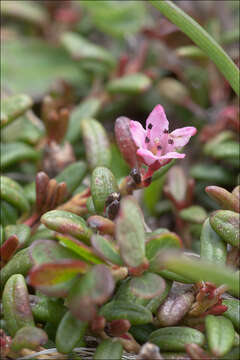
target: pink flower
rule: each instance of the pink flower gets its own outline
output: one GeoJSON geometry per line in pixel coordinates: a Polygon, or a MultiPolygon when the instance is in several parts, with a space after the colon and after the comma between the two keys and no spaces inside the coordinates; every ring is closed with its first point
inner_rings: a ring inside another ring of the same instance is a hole
{"type": "Polygon", "coordinates": [[[197,131],[195,127],[186,127],[177,129],[170,133],[169,132],[169,124],[163,108],[161,105],[157,105],[149,115],[146,122],[146,131],[139,122],[130,120],[130,128],[131,134],[136,145],[138,147],[137,154],[141,162],[148,166],[149,166],[150,173],[155,171],[175,158],[181,159],[185,157],[185,154],[176,152],[189,142],[191,136],[195,135],[197,131]]]}

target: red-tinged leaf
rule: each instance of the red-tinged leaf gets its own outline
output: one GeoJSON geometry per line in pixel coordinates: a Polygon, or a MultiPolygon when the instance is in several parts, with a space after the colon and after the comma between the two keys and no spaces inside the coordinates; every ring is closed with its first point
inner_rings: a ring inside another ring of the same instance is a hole
{"type": "Polygon", "coordinates": [[[130,132],[129,123],[130,125],[130,119],[126,117],[120,117],[116,119],[115,126],[115,130],[114,128],[116,140],[121,153],[126,162],[133,168],[138,166],[138,161],[136,151],[137,153],[137,148],[133,140],[132,136],[130,132]]]}
{"type": "Polygon", "coordinates": [[[225,189],[221,187],[217,186],[209,186],[205,188],[205,190],[209,196],[219,204],[220,204],[221,208],[224,209],[228,210],[239,211],[239,201],[236,201],[236,196],[225,189]]]}
{"type": "Polygon", "coordinates": [[[108,268],[104,265],[96,265],[85,275],[75,283],[70,292],[68,297],[70,308],[72,312],[79,320],[86,321],[93,319],[95,305],[99,305],[107,301],[112,294],[114,290],[114,281],[112,276],[108,268]],[[85,310],[85,306],[86,308],[86,313],[85,310]]]}
{"type": "Polygon", "coordinates": [[[43,345],[47,342],[48,338],[47,334],[41,329],[33,326],[27,326],[18,330],[18,331],[12,341],[11,345],[11,349],[14,351],[19,351],[24,348],[30,349],[34,350],[43,345]]]}
{"type": "Polygon", "coordinates": [[[164,190],[168,197],[175,203],[180,205],[184,203],[186,199],[188,185],[187,180],[185,173],[181,167],[179,166],[175,166],[170,169],[170,170],[168,174],[168,180],[167,185],[166,185],[164,190]]]}
{"type": "Polygon", "coordinates": [[[71,279],[78,274],[82,274],[86,272],[88,267],[86,263],[78,260],[64,259],[54,263],[48,263],[35,266],[32,270],[29,275],[30,284],[37,287],[46,286],[56,285],[62,283],[71,279]]]}
{"type": "Polygon", "coordinates": [[[87,223],[92,229],[95,229],[95,231],[100,231],[100,233],[112,235],[114,235],[115,229],[115,223],[109,219],[102,216],[97,215],[93,215],[88,218],[87,223]]]}
{"type": "Polygon", "coordinates": [[[16,251],[19,245],[19,241],[17,236],[16,235],[12,235],[4,242],[0,249],[1,260],[5,262],[7,262],[13,255],[16,251]]]}
{"type": "Polygon", "coordinates": [[[57,242],[52,240],[43,240],[39,239],[39,240],[33,242],[29,249],[30,258],[33,264],[36,265],[42,265],[40,264],[55,262],[59,260],[68,259],[74,259],[78,260],[80,258],[75,253],[68,249],[62,246],[57,242]]]}

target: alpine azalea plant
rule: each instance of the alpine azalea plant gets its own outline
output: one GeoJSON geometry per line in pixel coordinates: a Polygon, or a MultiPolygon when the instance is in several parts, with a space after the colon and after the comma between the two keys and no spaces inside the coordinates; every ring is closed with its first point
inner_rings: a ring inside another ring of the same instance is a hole
{"type": "Polygon", "coordinates": [[[238,94],[239,57],[236,50],[240,34],[235,27],[239,16],[231,1],[222,0],[207,2],[162,0],[132,1],[79,0],[37,1],[20,1],[1,1],[3,61],[1,90],[0,193],[0,347],[2,360],[38,359],[127,360],[207,360],[240,359],[240,238],[239,127],[238,94]],[[217,24],[217,37],[224,50],[206,30],[213,22],[217,24]],[[171,120],[169,124],[163,105],[168,104],[171,120]],[[198,134],[188,146],[188,153],[183,149],[198,130],[198,134]],[[186,112],[194,121],[195,127],[186,120],[186,112]],[[198,145],[198,155],[192,150],[196,140],[198,145]],[[228,21],[221,21],[226,11],[228,21]],[[177,161],[186,157],[188,161],[177,161]]]}
{"type": "Polygon", "coordinates": [[[197,131],[195,127],[185,127],[177,129],[170,133],[169,132],[169,123],[162,105],[156,105],[146,120],[146,129],[143,128],[140,122],[130,120],[130,131],[137,148],[137,154],[140,162],[148,166],[148,171],[145,177],[149,177],[157,170],[171,161],[171,159],[183,159],[186,154],[177,152],[190,141],[191,136],[195,135],[197,131]]]}

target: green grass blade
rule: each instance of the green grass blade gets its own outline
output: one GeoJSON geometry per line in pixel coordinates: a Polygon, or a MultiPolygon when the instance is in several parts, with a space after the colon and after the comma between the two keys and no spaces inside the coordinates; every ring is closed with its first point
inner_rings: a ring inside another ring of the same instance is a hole
{"type": "Polygon", "coordinates": [[[190,38],[200,49],[206,53],[211,60],[215,63],[219,70],[224,76],[228,81],[233,89],[238,96],[240,91],[239,86],[239,71],[237,67],[231,59],[218,43],[214,39],[193,19],[178,7],[170,0],[149,0],[156,8],[190,38]]]}

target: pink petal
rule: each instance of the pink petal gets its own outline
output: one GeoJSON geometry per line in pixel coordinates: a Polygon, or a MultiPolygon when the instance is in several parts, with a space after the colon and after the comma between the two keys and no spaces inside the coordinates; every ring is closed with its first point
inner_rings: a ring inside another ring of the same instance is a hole
{"type": "Polygon", "coordinates": [[[168,152],[168,153],[164,155],[159,157],[159,160],[170,159],[177,158],[181,159],[185,157],[185,154],[184,153],[172,152],[168,152]]]}
{"type": "Polygon", "coordinates": [[[146,123],[146,127],[147,133],[150,138],[151,142],[153,143],[156,138],[159,138],[161,144],[163,139],[160,138],[164,137],[165,138],[167,134],[164,134],[163,131],[166,130],[168,131],[169,127],[169,123],[165,114],[165,112],[162,106],[160,105],[156,105],[148,117],[146,123]]]}
{"type": "Polygon", "coordinates": [[[182,147],[188,143],[191,137],[191,136],[195,135],[197,131],[195,127],[184,127],[174,130],[170,135],[169,133],[170,138],[174,141],[174,148],[182,147]]]}
{"type": "Polygon", "coordinates": [[[155,162],[159,160],[159,157],[154,155],[152,152],[146,149],[141,148],[137,150],[137,155],[142,159],[143,163],[149,166],[153,164],[155,162]]]}
{"type": "Polygon", "coordinates": [[[142,126],[140,122],[130,120],[130,131],[134,141],[137,147],[146,148],[145,138],[146,136],[146,132],[144,128],[142,126]]]}

